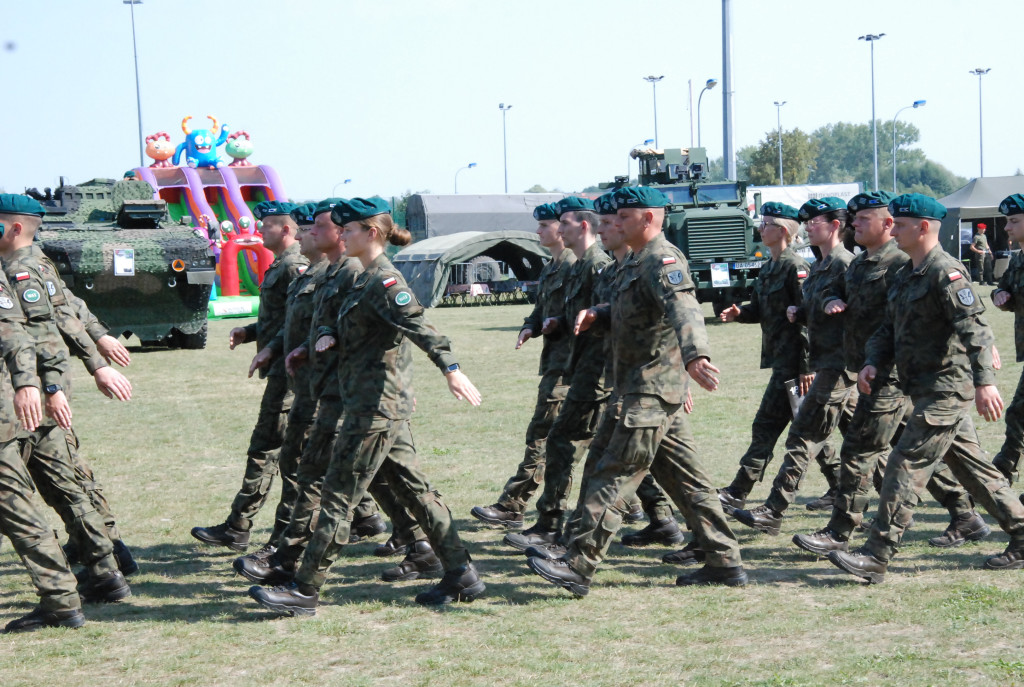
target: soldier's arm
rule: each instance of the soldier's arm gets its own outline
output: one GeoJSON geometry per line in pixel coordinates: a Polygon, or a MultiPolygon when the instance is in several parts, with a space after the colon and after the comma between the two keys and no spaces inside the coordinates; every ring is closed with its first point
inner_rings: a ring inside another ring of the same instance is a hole
{"type": "Polygon", "coordinates": [[[38,375],[43,386],[62,385],[65,377],[69,372],[69,362],[63,340],[54,320],[51,303],[45,286],[33,272],[15,262],[6,264],[5,268],[18,304],[24,316],[20,322],[36,349],[38,375]]]}
{"type": "Polygon", "coordinates": [[[754,284],[750,301],[747,303],[739,306],[739,312],[735,317],[734,321],[745,323],[757,323],[761,321],[760,302],[760,293],[762,286],[760,276],[754,284]]]}
{"type": "Polygon", "coordinates": [[[366,287],[372,290],[363,298],[368,298],[379,316],[402,332],[415,345],[426,353],[430,359],[443,373],[451,366],[458,363],[452,351],[450,340],[435,329],[426,318],[424,309],[418,302],[405,283],[400,281],[388,287],[383,287],[381,279],[366,287]]]}
{"type": "Polygon", "coordinates": [[[970,364],[975,387],[995,384],[994,363],[992,349],[995,340],[991,329],[982,316],[985,308],[969,283],[964,279],[958,279],[948,284],[945,290],[943,302],[953,328],[966,351],[970,364]]]}
{"type": "Polygon", "coordinates": [[[108,365],[107,361],[100,353],[93,338],[87,330],[83,322],[77,317],[69,304],[54,307],[54,319],[57,327],[70,352],[82,361],[90,375],[95,375],[96,371],[108,365]]]}

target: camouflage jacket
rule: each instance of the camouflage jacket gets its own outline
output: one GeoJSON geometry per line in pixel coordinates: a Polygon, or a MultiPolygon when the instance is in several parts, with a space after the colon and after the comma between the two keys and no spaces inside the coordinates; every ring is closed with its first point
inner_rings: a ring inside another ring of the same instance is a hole
{"type": "Polygon", "coordinates": [[[605,357],[603,332],[599,329],[583,332],[575,337],[572,333],[577,313],[594,305],[594,288],[600,272],[612,260],[595,242],[573,265],[567,286],[563,315],[559,319],[559,326],[569,335],[570,347],[570,358],[568,370],[570,388],[567,396],[580,401],[596,400],[607,395],[606,383],[604,379],[605,357]]]}
{"type": "MultiPolygon", "coordinates": [[[[287,310],[286,306],[289,286],[292,281],[305,271],[309,261],[299,252],[299,244],[295,242],[273,261],[265,273],[260,289],[260,303],[257,321],[245,327],[247,341],[256,341],[258,352],[270,343],[284,325],[287,310]]],[[[284,358],[279,356],[267,367],[260,370],[260,377],[285,375],[284,358]]]]}
{"type": "MultiPolygon", "coordinates": [[[[570,249],[564,249],[560,255],[556,256],[543,267],[539,279],[536,304],[530,315],[524,320],[523,329],[531,329],[535,338],[540,336],[545,318],[564,316],[565,293],[568,277],[576,258],[570,249]]],[[[562,327],[543,337],[543,343],[538,374],[543,375],[550,372],[565,371],[569,363],[569,352],[570,336],[562,327]]]]}
{"type": "Polygon", "coordinates": [[[845,314],[829,315],[825,313],[824,306],[836,285],[844,281],[847,269],[854,256],[841,244],[832,249],[828,257],[815,263],[802,287],[803,303],[797,309],[797,320],[806,323],[809,342],[809,365],[811,370],[842,370],[846,368],[843,350],[844,336],[844,324],[849,320],[845,314]]]}
{"type": "Polygon", "coordinates": [[[283,325],[266,346],[273,351],[275,356],[285,355],[308,341],[309,332],[315,305],[315,293],[322,284],[327,265],[326,259],[310,264],[304,272],[293,279],[288,288],[285,319],[283,325]]]}
{"type": "Polygon", "coordinates": [[[337,397],[340,393],[338,378],[338,346],[319,353],[315,351],[316,340],[323,336],[331,336],[338,340],[337,325],[338,314],[345,299],[359,275],[363,271],[361,263],[357,259],[343,256],[338,262],[330,265],[327,269],[323,286],[317,290],[315,307],[307,348],[309,352],[310,380],[314,397],[326,395],[337,397]]]}
{"type": "Polygon", "coordinates": [[[901,387],[908,395],[915,396],[939,392],[955,393],[965,400],[973,399],[976,386],[995,384],[991,347],[995,338],[981,314],[986,310],[970,283],[963,265],[937,245],[916,268],[909,262],[899,270],[889,294],[885,318],[868,342],[865,364],[880,368],[895,361],[899,374],[901,387]]]}
{"type": "Polygon", "coordinates": [[[697,358],[711,358],[702,311],[697,299],[685,256],[660,233],[638,253],[627,256],[619,268],[615,284],[615,296],[610,305],[598,308],[599,318],[610,318],[610,336],[614,358],[614,388],[619,397],[634,394],[658,396],[667,403],[680,404],[685,400],[687,374],[684,367],[697,358]]]}
{"type": "Polygon", "coordinates": [[[1017,251],[1013,256],[1007,268],[999,279],[998,286],[992,293],[993,298],[998,291],[1005,291],[1010,295],[1010,299],[1003,305],[1001,309],[1013,312],[1015,316],[1014,325],[1016,360],[1020,362],[1024,361],[1024,251],[1017,251]]]}
{"type": "MultiPolygon", "coordinates": [[[[610,305],[614,298],[614,285],[620,264],[617,260],[612,260],[601,268],[595,280],[593,305],[610,305]]],[[[604,364],[604,377],[607,385],[612,386],[614,378],[614,357],[610,338],[608,334],[608,322],[599,320],[590,327],[597,331],[602,337],[604,364]]]]}
{"type": "MultiPolygon", "coordinates": [[[[866,251],[857,255],[851,262],[844,279],[834,283],[824,299],[824,305],[837,299],[847,303],[843,316],[848,326],[844,327],[843,350],[847,369],[859,372],[864,366],[867,341],[884,319],[889,290],[898,271],[909,261],[909,257],[898,248],[894,240],[890,240],[870,256],[866,251]]],[[[876,384],[892,384],[897,382],[894,365],[879,369],[876,384]]]]}
{"type": "Polygon", "coordinates": [[[413,397],[410,381],[412,357],[408,340],[423,350],[442,372],[457,362],[451,350],[450,341],[429,324],[423,309],[409,289],[401,274],[382,253],[360,274],[339,310],[337,326],[340,388],[346,414],[366,417],[381,416],[391,419],[407,419],[412,415],[413,397]]]}
{"type": "Polygon", "coordinates": [[[15,390],[27,386],[40,387],[40,381],[36,371],[37,361],[32,340],[23,328],[24,314],[5,276],[0,272],[0,354],[2,358],[0,362],[0,442],[9,442],[15,438],[20,428],[16,417],[13,401],[15,390]]]}
{"type": "Polygon", "coordinates": [[[808,344],[806,328],[802,323],[789,323],[786,312],[790,305],[802,306],[802,295],[801,286],[809,271],[808,263],[788,246],[777,258],[773,258],[764,264],[754,285],[751,301],[741,307],[736,321],[747,323],[760,323],[762,334],[761,357],[760,367],[777,369],[797,373],[809,373],[808,354],[808,344]]]}
{"type": "MultiPolygon", "coordinates": [[[[3,259],[4,271],[24,316],[22,323],[25,331],[35,346],[38,372],[43,386],[60,385],[68,392],[70,384],[68,350],[56,323],[56,317],[45,278],[39,268],[39,263],[34,257],[33,245],[16,250],[10,257],[3,259]]],[[[52,419],[44,418],[44,424],[52,425],[52,419]]]]}

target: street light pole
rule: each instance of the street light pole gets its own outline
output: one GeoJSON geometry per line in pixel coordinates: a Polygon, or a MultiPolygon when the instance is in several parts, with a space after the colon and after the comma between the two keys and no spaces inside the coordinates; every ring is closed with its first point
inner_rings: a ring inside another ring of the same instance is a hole
{"type": "Polygon", "coordinates": [[[979,94],[979,151],[980,173],[979,178],[984,176],[983,161],[983,141],[982,118],[982,76],[990,72],[991,68],[976,68],[968,73],[978,76],[979,94]]]}
{"type": "Polygon", "coordinates": [[[455,174],[454,181],[454,193],[456,194],[458,193],[457,186],[457,182],[458,176],[460,172],[466,169],[471,169],[476,167],[477,163],[473,162],[464,167],[460,168],[455,174]]]}
{"type": "Polygon", "coordinates": [[[780,180],[780,186],[784,185],[783,166],[782,130],[781,127],[781,107],[785,105],[788,101],[774,101],[774,104],[777,108],[778,147],[779,174],[780,180]]]}
{"type": "Polygon", "coordinates": [[[656,84],[663,79],[665,75],[657,76],[650,75],[642,78],[652,84],[654,120],[654,132],[655,148],[658,148],[657,110],[656,91],[656,84]]]}
{"type": "Polygon", "coordinates": [[[507,144],[506,121],[506,112],[511,109],[512,105],[506,105],[503,103],[499,103],[499,108],[502,112],[503,134],[504,171],[504,193],[508,195],[507,155],[507,144]]]}
{"type": "Polygon", "coordinates": [[[878,167],[877,121],[875,114],[875,90],[874,67],[874,42],[887,34],[881,33],[879,34],[869,34],[858,37],[858,40],[865,40],[871,45],[871,83],[872,105],[873,154],[874,182],[874,191],[879,190],[878,167]]]}
{"type": "Polygon", "coordinates": [[[130,5],[131,16],[134,60],[137,97],[137,109],[140,152],[139,163],[140,168],[144,165],[143,155],[144,149],[144,141],[141,114],[141,104],[139,74],[134,16],[134,6],[138,4],[142,4],[142,0],[122,0],[123,4],[130,5]]]}
{"type": "Polygon", "coordinates": [[[697,115],[697,123],[698,147],[702,147],[701,140],[701,121],[700,108],[703,95],[705,91],[713,89],[717,85],[718,81],[712,78],[706,81],[706,85],[701,91],[698,98],[697,115]]]}
{"type": "Polygon", "coordinates": [[[893,193],[897,193],[897,182],[896,159],[897,144],[896,133],[896,121],[900,113],[907,109],[913,108],[915,109],[926,104],[926,100],[918,100],[913,102],[911,106],[906,106],[897,111],[897,112],[893,119],[893,156],[892,160],[893,170],[893,193]]]}
{"type": "Polygon", "coordinates": [[[352,182],[352,179],[349,178],[335,184],[332,189],[331,196],[335,197],[338,186],[348,184],[352,182]]]}

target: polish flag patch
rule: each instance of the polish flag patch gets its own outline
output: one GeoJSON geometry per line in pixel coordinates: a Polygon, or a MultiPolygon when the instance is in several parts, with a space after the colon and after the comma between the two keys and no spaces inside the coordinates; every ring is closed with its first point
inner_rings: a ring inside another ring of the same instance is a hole
{"type": "Polygon", "coordinates": [[[951,282],[962,278],[962,274],[958,271],[954,271],[950,273],[949,272],[948,277],[951,282]]]}
{"type": "Polygon", "coordinates": [[[15,274],[15,281],[22,281],[30,278],[30,272],[20,272],[15,274]]]}
{"type": "Polygon", "coordinates": [[[673,257],[669,256],[670,257],[663,257],[662,261],[664,265],[675,264],[677,260],[673,257]]]}
{"type": "Polygon", "coordinates": [[[798,270],[797,275],[798,279],[802,279],[806,278],[808,274],[806,270],[798,270]]]}
{"type": "Polygon", "coordinates": [[[383,280],[382,283],[385,288],[389,288],[397,283],[397,279],[393,277],[388,277],[383,280]]]}

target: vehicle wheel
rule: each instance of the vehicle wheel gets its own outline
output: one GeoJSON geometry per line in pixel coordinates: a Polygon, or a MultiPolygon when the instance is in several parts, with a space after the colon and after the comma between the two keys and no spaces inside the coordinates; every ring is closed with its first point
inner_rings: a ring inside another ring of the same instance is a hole
{"type": "Polygon", "coordinates": [[[496,261],[489,257],[484,255],[480,255],[470,260],[467,270],[467,283],[476,283],[493,281],[499,279],[501,275],[500,265],[496,261]]]}
{"type": "Polygon", "coordinates": [[[191,334],[186,334],[179,331],[175,331],[174,342],[177,348],[197,350],[205,348],[207,340],[208,323],[204,323],[198,332],[191,334]]]}

